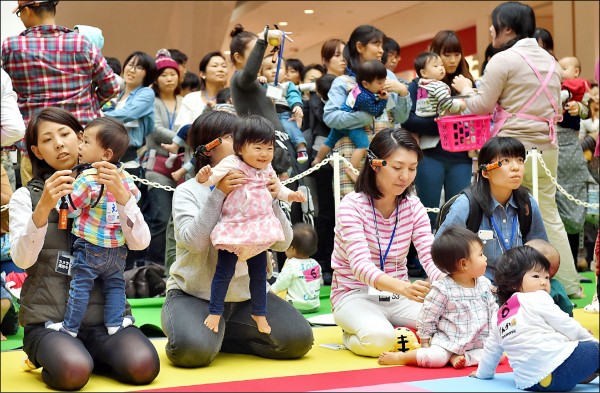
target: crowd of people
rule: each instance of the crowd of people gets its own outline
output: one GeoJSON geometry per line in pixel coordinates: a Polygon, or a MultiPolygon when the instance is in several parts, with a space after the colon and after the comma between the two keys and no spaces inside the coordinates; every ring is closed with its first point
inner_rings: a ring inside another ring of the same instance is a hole
{"type": "Polygon", "coordinates": [[[441,30],[414,62],[416,79],[408,82],[393,74],[400,59],[400,45],[374,25],[358,25],[347,40],[333,39],[323,42],[320,63],[307,65],[280,52],[289,36],[280,30],[247,31],[238,23],[231,32],[230,58],[214,50],[201,59],[197,73],[187,69],[187,57],[181,50],[160,48],[155,55],[133,50],[122,63],[102,55],[102,30],[81,24],[72,29],[56,25],[57,0],[20,0],[15,11],[27,30],[2,42],[2,147],[16,146],[19,153],[19,180],[3,150],[2,205],[8,205],[7,225],[2,226],[2,271],[25,274],[17,313],[2,280],[2,338],[23,328],[24,369],[42,368],[42,381],[55,390],[80,390],[94,373],[102,372],[125,384],[147,385],[161,372],[157,350],[137,326],[125,293],[125,271],[152,264],[166,267],[164,302],[160,316],[168,360],[177,367],[208,367],[220,352],[248,354],[273,359],[299,359],[313,347],[313,332],[303,313],[318,311],[320,285],[331,285],[332,312],[346,348],[356,355],[375,358],[381,364],[403,364],[423,367],[480,366],[470,376],[490,379],[504,352],[509,358],[518,388],[538,391],[567,390],[598,377],[598,340],[573,319],[571,298],[583,297],[577,267],[581,236],[588,251],[584,258],[596,260],[596,295],[586,310],[598,313],[597,283],[600,237],[596,215],[574,209],[575,204],[557,192],[556,180],[575,196],[588,202],[588,185],[598,187],[598,62],[594,81],[583,81],[577,57],[554,58],[550,33],[537,28],[533,8],[518,2],[501,3],[491,12],[491,47],[481,78],[474,79],[455,31],[441,30]],[[490,139],[476,151],[446,151],[441,143],[436,118],[448,114],[493,115],[490,139]],[[321,163],[333,150],[342,154],[359,172],[342,165],[340,210],[334,210],[333,167],[326,164],[307,178],[283,186],[282,181],[321,163]],[[393,352],[398,325],[415,329],[422,348],[405,353],[393,352]],[[525,151],[537,146],[547,171],[537,167],[538,179],[525,151]],[[448,201],[448,210],[441,217],[425,208],[442,207],[448,201]],[[310,208],[314,197],[318,207],[313,223],[310,208]],[[539,190],[537,201],[530,193],[535,181],[539,190]],[[546,339],[556,343],[548,353],[546,339]],[[525,340],[539,344],[523,348],[525,340]]]}

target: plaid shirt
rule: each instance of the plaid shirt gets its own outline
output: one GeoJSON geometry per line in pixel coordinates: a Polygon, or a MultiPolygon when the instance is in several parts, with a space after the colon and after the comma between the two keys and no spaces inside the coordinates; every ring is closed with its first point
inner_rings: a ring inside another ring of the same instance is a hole
{"type": "MultiPolygon", "coordinates": [[[[93,168],[83,171],[73,184],[74,190],[70,195],[76,210],[69,204],[69,217],[74,217],[72,232],[75,235],[101,247],[115,248],[125,244],[125,239],[122,231],[114,195],[107,191],[98,204],[92,209],[90,205],[98,199],[101,186],[96,180],[97,169],[93,168]]],[[[132,176],[120,167],[120,172],[125,188],[139,201],[141,194],[135,185],[132,176]]],[[[56,206],[59,208],[61,200],[56,206]]]]}
{"type": "Polygon", "coordinates": [[[33,115],[45,107],[52,106],[60,107],[72,113],[84,126],[94,118],[101,116],[100,108],[119,92],[119,84],[116,76],[96,46],[82,35],[64,27],[53,25],[43,25],[29,28],[18,35],[6,38],[2,44],[2,66],[11,77],[14,89],[17,93],[19,107],[27,124],[33,115]]]}
{"type": "Polygon", "coordinates": [[[447,276],[432,283],[430,292],[426,296],[417,321],[417,333],[421,339],[431,338],[430,345],[438,345],[455,354],[462,355],[467,351],[474,349],[480,349],[484,347],[484,343],[490,332],[491,320],[492,316],[499,309],[491,290],[491,282],[483,276],[476,279],[476,284],[474,288],[466,288],[458,285],[451,277],[447,276]]]}

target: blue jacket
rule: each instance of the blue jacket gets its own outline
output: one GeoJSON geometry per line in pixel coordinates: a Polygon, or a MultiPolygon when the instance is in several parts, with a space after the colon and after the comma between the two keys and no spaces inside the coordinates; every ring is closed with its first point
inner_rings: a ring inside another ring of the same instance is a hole
{"type": "MultiPolygon", "coordinates": [[[[132,91],[127,99],[124,107],[118,110],[114,105],[104,110],[105,115],[119,120],[126,125],[129,132],[130,140],[130,146],[141,147],[145,142],[145,137],[154,131],[155,125],[154,107],[155,95],[154,91],[149,87],[140,86],[132,91]],[[137,120],[138,122],[137,126],[132,127],[125,124],[137,120]]],[[[118,99],[120,99],[124,93],[124,91],[119,94],[118,99]]]]}

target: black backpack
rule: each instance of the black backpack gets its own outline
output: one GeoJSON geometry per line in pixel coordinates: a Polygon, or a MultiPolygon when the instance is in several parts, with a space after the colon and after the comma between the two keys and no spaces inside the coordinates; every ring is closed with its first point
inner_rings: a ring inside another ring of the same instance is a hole
{"type": "MultiPolygon", "coordinates": [[[[473,195],[473,186],[469,186],[446,202],[440,209],[436,222],[436,230],[438,230],[445,219],[449,211],[451,206],[458,197],[462,194],[466,195],[469,202],[469,213],[466,224],[466,228],[475,233],[478,232],[484,214],[483,210],[473,195]]],[[[518,209],[518,219],[522,238],[525,239],[530,231],[532,221],[531,206],[530,201],[528,197],[526,204],[526,209],[518,209]]]]}

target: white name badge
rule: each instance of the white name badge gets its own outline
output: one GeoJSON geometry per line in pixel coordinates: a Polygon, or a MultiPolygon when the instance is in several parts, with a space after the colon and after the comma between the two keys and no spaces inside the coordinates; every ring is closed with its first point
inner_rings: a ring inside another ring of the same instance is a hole
{"type": "Polygon", "coordinates": [[[283,90],[279,87],[278,87],[271,85],[267,86],[266,96],[270,98],[275,100],[279,100],[282,98],[283,94],[283,90]]]}
{"type": "Polygon", "coordinates": [[[71,274],[72,262],[75,257],[66,251],[59,251],[57,257],[57,261],[55,269],[56,272],[61,274],[70,276],[71,274]]]}
{"type": "Polygon", "coordinates": [[[372,296],[389,297],[391,298],[393,294],[391,292],[385,291],[381,291],[373,287],[368,287],[368,295],[372,296]]]}
{"type": "Polygon", "coordinates": [[[493,231],[491,230],[479,230],[478,232],[478,236],[481,240],[485,241],[486,240],[493,240],[493,231]]]}
{"type": "Polygon", "coordinates": [[[108,202],[107,204],[107,208],[106,212],[107,216],[107,223],[111,224],[115,224],[119,223],[119,216],[117,208],[116,202],[108,202]]]}

